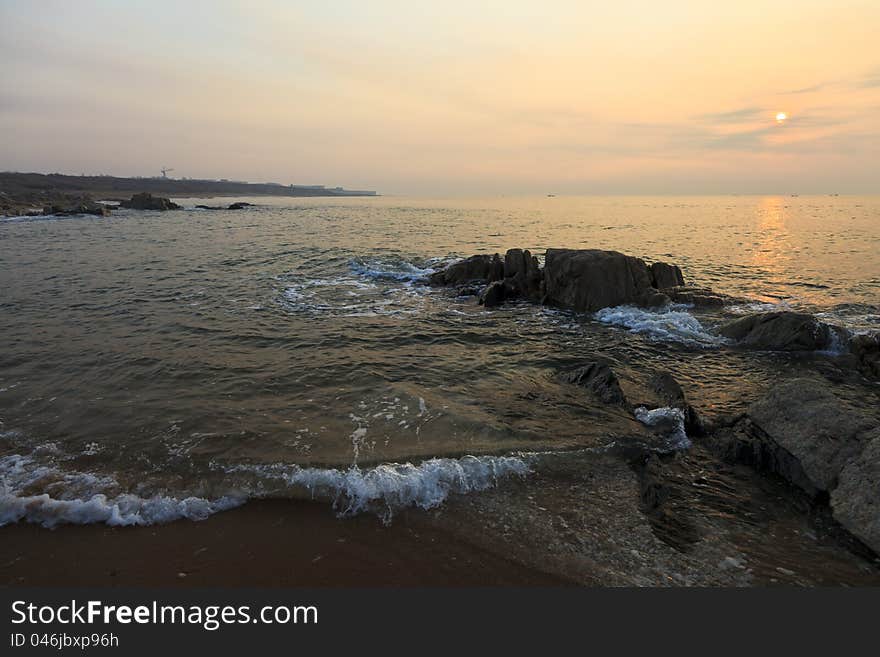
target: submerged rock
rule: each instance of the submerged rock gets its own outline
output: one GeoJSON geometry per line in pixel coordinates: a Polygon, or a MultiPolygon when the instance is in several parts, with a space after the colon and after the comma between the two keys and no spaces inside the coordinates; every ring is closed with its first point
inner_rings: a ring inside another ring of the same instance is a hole
{"type": "Polygon", "coordinates": [[[475,255],[450,265],[441,271],[431,274],[428,281],[433,285],[459,285],[478,281],[486,283],[504,279],[504,264],[499,255],[475,255]]]}
{"type": "Polygon", "coordinates": [[[146,210],[155,210],[162,211],[180,209],[180,206],[166,198],[160,197],[155,197],[151,194],[146,192],[133,195],[128,201],[124,200],[120,202],[120,206],[127,209],[146,210]]]}
{"type": "Polygon", "coordinates": [[[572,371],[560,375],[560,380],[567,383],[584,387],[605,403],[617,404],[627,406],[627,400],[620,386],[617,376],[608,364],[600,361],[592,361],[572,371]]]}
{"type": "Polygon", "coordinates": [[[584,312],[593,312],[606,307],[626,304],[649,305],[661,305],[669,301],[668,297],[660,293],[653,286],[650,271],[643,260],[614,251],[558,249],[547,249],[544,272],[545,303],[584,312]]]}
{"type": "Polygon", "coordinates": [[[743,345],[762,349],[788,351],[813,351],[831,348],[840,337],[840,330],[823,323],[810,314],[785,311],[754,314],[737,319],[721,326],[719,331],[723,336],[737,341],[743,345]]]}

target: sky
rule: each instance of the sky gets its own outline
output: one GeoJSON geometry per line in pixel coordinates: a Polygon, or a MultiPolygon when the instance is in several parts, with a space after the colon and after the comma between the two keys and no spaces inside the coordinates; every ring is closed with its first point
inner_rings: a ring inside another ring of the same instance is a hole
{"type": "Polygon", "coordinates": [[[712,2],[681,0],[423,2],[419,0],[194,2],[190,1],[0,0],[0,170],[151,176],[170,166],[173,177],[218,178],[374,189],[386,194],[457,195],[554,193],[567,194],[880,193],[880,3],[876,1],[821,0],[712,2]]]}

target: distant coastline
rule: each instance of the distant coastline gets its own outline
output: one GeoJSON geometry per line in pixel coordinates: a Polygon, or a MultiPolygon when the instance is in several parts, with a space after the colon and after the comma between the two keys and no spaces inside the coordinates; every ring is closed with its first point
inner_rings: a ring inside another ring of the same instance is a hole
{"type": "Polygon", "coordinates": [[[284,185],[276,183],[252,183],[241,181],[180,179],[152,177],[78,176],[54,173],[50,174],[10,172],[0,172],[0,214],[15,214],[24,210],[84,197],[109,200],[119,200],[141,192],[174,197],[261,196],[304,197],[326,197],[377,196],[377,192],[372,190],[350,190],[339,187],[328,187],[321,185],[284,185]]]}

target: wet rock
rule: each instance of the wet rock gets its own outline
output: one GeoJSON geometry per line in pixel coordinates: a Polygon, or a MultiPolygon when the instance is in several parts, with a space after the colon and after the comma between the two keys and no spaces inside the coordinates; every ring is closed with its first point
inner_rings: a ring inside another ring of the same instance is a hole
{"type": "Polygon", "coordinates": [[[765,396],[750,406],[748,415],[772,440],[797,458],[813,485],[819,490],[828,491],[836,487],[839,474],[846,463],[864,448],[863,440],[868,433],[877,429],[877,422],[842,401],[816,381],[809,379],[793,379],[773,386],[765,396]]]}
{"type": "Polygon", "coordinates": [[[711,448],[729,461],[747,464],[760,470],[774,472],[806,492],[816,500],[830,499],[832,518],[876,553],[880,555],[880,421],[840,398],[812,379],[794,379],[772,387],[765,397],[750,406],[747,415],[726,426],[713,431],[707,441],[711,448]]]}
{"type": "Polygon", "coordinates": [[[536,301],[540,301],[543,295],[542,290],[543,275],[536,257],[531,254],[529,250],[511,249],[506,252],[504,263],[504,273],[506,282],[512,296],[517,296],[536,301]]]}
{"type": "Polygon", "coordinates": [[[834,518],[849,531],[873,550],[876,554],[880,554],[880,431],[875,431],[873,437],[860,455],[850,460],[841,471],[837,488],[832,492],[830,501],[834,518]]]}
{"type": "Polygon", "coordinates": [[[200,204],[195,206],[195,208],[199,209],[210,210],[220,210],[225,209],[221,206],[212,206],[200,204]]]}
{"type": "Polygon", "coordinates": [[[653,392],[658,395],[663,405],[682,410],[684,414],[685,429],[687,434],[693,436],[699,436],[704,434],[705,430],[704,422],[696,409],[688,403],[684,391],[672,375],[667,372],[658,372],[649,380],[649,385],[653,392]]]}
{"type": "Polygon", "coordinates": [[[573,371],[561,374],[559,378],[562,382],[580,386],[587,389],[605,403],[627,406],[627,400],[620,386],[617,376],[608,364],[600,361],[589,362],[573,371]]]}
{"type": "Polygon", "coordinates": [[[485,283],[490,283],[504,278],[504,263],[498,254],[492,255],[475,255],[450,265],[444,269],[431,275],[428,282],[433,285],[459,285],[479,281],[485,283]]]}
{"type": "Polygon", "coordinates": [[[581,311],[591,312],[607,307],[625,304],[650,305],[661,305],[669,300],[667,296],[658,292],[653,286],[650,270],[643,260],[614,251],[559,249],[547,249],[544,269],[545,303],[581,311]]]}
{"type": "Polygon", "coordinates": [[[661,292],[668,296],[671,301],[677,303],[691,304],[696,306],[705,307],[721,307],[739,301],[732,297],[717,293],[710,289],[687,286],[679,286],[659,289],[661,292]]]}
{"type": "Polygon", "coordinates": [[[130,200],[121,200],[120,206],[127,209],[146,210],[155,210],[162,211],[180,209],[180,206],[166,198],[160,197],[155,197],[151,194],[146,192],[133,195],[130,200]]]}
{"type": "Polygon", "coordinates": [[[502,305],[506,299],[507,293],[506,284],[502,281],[496,281],[489,284],[482,293],[479,298],[479,304],[488,308],[502,305]]]}
{"type": "Polygon", "coordinates": [[[735,340],[743,345],[761,349],[789,351],[811,351],[827,349],[833,346],[835,339],[839,338],[839,330],[819,321],[810,314],[783,311],[754,314],[734,320],[720,327],[719,331],[723,336],[735,340]]]}
{"type": "Polygon", "coordinates": [[[79,215],[110,216],[110,209],[105,205],[96,203],[85,198],[84,200],[70,204],[63,205],[55,204],[44,207],[42,214],[45,215],[66,216],[79,215]]]}
{"type": "Polygon", "coordinates": [[[650,266],[650,270],[653,286],[659,289],[684,286],[685,282],[681,270],[678,266],[662,262],[655,262],[650,266]]]}
{"type": "Polygon", "coordinates": [[[253,204],[246,202],[236,202],[229,205],[227,209],[230,210],[236,210],[248,208],[253,206],[253,204]]]}
{"type": "Polygon", "coordinates": [[[851,338],[849,345],[851,353],[856,357],[859,368],[866,375],[880,378],[880,334],[865,335],[856,335],[851,338]]]}

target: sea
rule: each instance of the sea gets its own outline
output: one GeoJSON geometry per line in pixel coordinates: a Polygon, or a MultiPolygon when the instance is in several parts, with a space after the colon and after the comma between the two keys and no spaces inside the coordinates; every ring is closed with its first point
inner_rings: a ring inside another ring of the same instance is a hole
{"type": "Polygon", "coordinates": [[[146,525],[180,519],[199,520],[257,498],[311,498],[330,504],[340,516],[373,512],[389,523],[401,507],[436,508],[451,495],[476,495],[511,478],[528,479],[541,455],[602,448],[615,434],[585,391],[559,381],[558,374],[596,358],[607,359],[624,379],[659,370],[672,372],[694,405],[708,417],[740,412],[779,376],[833,365],[843,353],[792,354],[741,350],[718,335],[718,325],[742,314],[779,308],[809,312],[852,333],[880,331],[880,196],[779,196],[410,198],[406,197],[175,199],[185,209],[163,212],[115,210],[110,217],[13,217],[0,220],[0,523],[146,525]],[[587,315],[523,302],[485,310],[475,299],[425,284],[429,274],[462,257],[526,247],[539,257],[550,247],[608,249],[681,266],[688,284],[712,289],[736,299],[723,308],[699,309],[680,304],[651,309],[622,306],[587,315]],[[235,199],[255,204],[238,211],[196,209],[196,204],[227,204],[235,199]]]}

